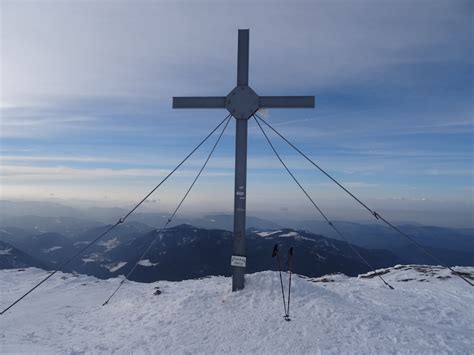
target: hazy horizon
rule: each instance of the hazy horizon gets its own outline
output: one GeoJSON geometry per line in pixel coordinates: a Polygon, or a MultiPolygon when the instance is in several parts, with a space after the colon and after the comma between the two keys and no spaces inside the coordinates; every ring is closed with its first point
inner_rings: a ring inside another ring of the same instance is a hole
{"type": "MultiPolygon", "coordinates": [[[[70,212],[64,213],[52,213],[46,209],[48,204],[55,204],[72,208],[82,212],[90,219],[94,219],[92,215],[88,215],[89,211],[98,208],[108,211],[119,209],[124,214],[134,206],[137,201],[96,201],[76,199],[67,199],[51,198],[39,200],[24,200],[20,199],[0,200],[0,211],[3,217],[34,215],[28,203],[45,203],[46,207],[35,215],[53,217],[61,217],[70,216],[70,212]],[[27,212],[22,212],[21,205],[16,205],[14,213],[9,213],[1,204],[6,201],[10,201],[25,204],[27,212]]],[[[444,218],[439,217],[440,212],[436,211],[397,208],[395,204],[392,208],[376,209],[396,224],[407,224],[455,228],[474,228],[474,223],[470,217],[470,212],[466,211],[462,214],[453,212],[448,205],[443,212],[444,218]]],[[[310,209],[305,213],[284,209],[273,210],[269,209],[258,209],[252,208],[247,210],[248,217],[260,218],[283,226],[292,222],[311,221],[323,222],[324,220],[310,209]]],[[[365,224],[381,224],[364,210],[354,206],[350,207],[351,201],[345,208],[335,205],[326,208],[326,212],[331,216],[332,220],[365,224]]],[[[233,215],[232,208],[217,209],[211,208],[201,208],[197,209],[192,206],[184,206],[176,216],[176,220],[184,220],[188,218],[201,218],[214,215],[233,215]]],[[[135,214],[148,213],[155,213],[168,218],[176,206],[160,204],[156,199],[151,199],[136,210],[135,214]]],[[[120,217],[118,212],[114,217],[120,217]]],[[[84,217],[79,214],[78,218],[84,217]]],[[[96,219],[100,221],[101,217],[96,219]]]]}

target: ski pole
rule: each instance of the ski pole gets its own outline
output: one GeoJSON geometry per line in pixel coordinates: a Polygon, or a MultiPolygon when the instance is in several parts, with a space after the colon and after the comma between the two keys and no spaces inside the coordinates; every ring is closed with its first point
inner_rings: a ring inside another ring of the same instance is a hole
{"type": "Polygon", "coordinates": [[[275,244],[272,254],[272,258],[276,256],[277,256],[278,265],[279,271],[280,280],[282,293],[283,302],[284,306],[285,316],[285,318],[287,314],[286,307],[286,303],[285,299],[283,283],[282,279],[281,266],[280,256],[278,248],[278,244],[275,244]]]}
{"type": "Polygon", "coordinates": [[[288,302],[287,311],[286,315],[285,320],[289,321],[291,320],[289,314],[290,307],[291,287],[292,266],[293,251],[293,247],[290,247],[289,251],[288,252],[288,258],[289,274],[289,278],[288,297],[288,302]]]}

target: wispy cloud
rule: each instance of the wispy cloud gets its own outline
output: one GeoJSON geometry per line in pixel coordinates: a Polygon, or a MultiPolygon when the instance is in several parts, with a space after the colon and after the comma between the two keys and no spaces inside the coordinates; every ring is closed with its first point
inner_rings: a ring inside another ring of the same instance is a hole
{"type": "Polygon", "coordinates": [[[424,3],[366,1],[357,3],[347,2],[297,2],[291,5],[275,4],[270,12],[266,1],[235,3],[224,1],[212,5],[212,11],[203,3],[140,2],[139,6],[130,2],[82,2],[71,8],[66,2],[28,3],[3,2],[2,30],[4,78],[4,101],[13,103],[26,97],[39,98],[52,95],[72,96],[89,95],[146,97],[171,96],[173,91],[201,95],[219,89],[230,90],[234,77],[228,73],[235,65],[235,29],[242,26],[252,28],[251,40],[253,79],[256,89],[276,91],[281,86],[294,88],[313,87],[336,87],[343,82],[365,82],[385,71],[389,72],[406,63],[459,59],[459,47],[469,43],[469,12],[463,2],[449,3],[424,3]],[[457,31],[445,25],[448,17],[457,31]],[[458,36],[464,29],[467,34],[458,36]]]}
{"type": "MultiPolygon", "coordinates": [[[[13,182],[17,183],[23,181],[37,182],[46,180],[81,181],[86,179],[109,178],[144,177],[164,177],[171,171],[163,169],[108,169],[100,168],[92,169],[82,168],[82,169],[63,166],[53,167],[24,166],[12,165],[2,165],[0,168],[1,179],[5,182],[13,182]]],[[[204,172],[202,176],[229,176],[233,173],[225,172],[204,172]]],[[[196,171],[183,170],[176,173],[177,176],[196,176],[196,171]]]]}
{"type": "MultiPolygon", "coordinates": [[[[124,162],[123,159],[117,158],[108,157],[86,156],[49,156],[27,155],[0,155],[0,161],[23,162],[27,161],[34,162],[32,161],[51,162],[97,162],[101,163],[102,162],[113,163],[124,162]]],[[[132,163],[132,160],[128,161],[132,163]]]]}

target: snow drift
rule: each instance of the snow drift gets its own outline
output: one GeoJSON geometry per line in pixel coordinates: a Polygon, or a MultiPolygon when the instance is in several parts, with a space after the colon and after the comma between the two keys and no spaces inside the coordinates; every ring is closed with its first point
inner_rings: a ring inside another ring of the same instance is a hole
{"type": "MultiPolygon", "coordinates": [[[[470,353],[474,347],[474,294],[472,288],[446,270],[427,266],[398,266],[393,268],[379,270],[396,289],[391,291],[370,273],[354,279],[343,275],[330,275],[319,278],[293,277],[290,322],[283,321],[283,306],[278,272],[269,271],[246,275],[247,287],[243,290],[232,294],[230,277],[215,277],[177,282],[162,281],[149,284],[127,282],[107,306],[101,305],[118,283],[119,279],[99,280],[91,276],[59,274],[0,318],[0,353],[101,353],[118,352],[153,353],[335,353],[373,353],[470,353]],[[159,295],[153,295],[157,286],[163,292],[159,295]]],[[[30,268],[23,271],[15,270],[0,270],[1,307],[3,308],[35,283],[46,271],[30,268]]],[[[473,279],[474,267],[456,268],[473,279]]]]}

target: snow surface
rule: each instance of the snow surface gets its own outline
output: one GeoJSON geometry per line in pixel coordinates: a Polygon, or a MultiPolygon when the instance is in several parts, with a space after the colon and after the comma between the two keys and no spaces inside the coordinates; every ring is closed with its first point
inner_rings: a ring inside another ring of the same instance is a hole
{"type": "Polygon", "coordinates": [[[279,235],[279,237],[295,237],[300,235],[298,233],[293,231],[294,232],[291,232],[284,234],[279,235]]]}
{"type": "Polygon", "coordinates": [[[46,253],[57,250],[62,249],[62,246],[54,246],[54,247],[43,249],[41,250],[46,253]]]}
{"type": "Polygon", "coordinates": [[[98,243],[98,245],[104,246],[106,248],[105,252],[107,252],[111,250],[120,245],[119,239],[115,237],[115,238],[104,241],[98,243]]]}
{"type": "Polygon", "coordinates": [[[296,239],[297,240],[306,240],[314,242],[316,242],[316,241],[310,238],[301,236],[299,233],[292,231],[294,232],[284,233],[286,234],[281,234],[277,237],[292,237],[296,239]]]}
{"type": "Polygon", "coordinates": [[[11,255],[12,248],[7,248],[9,249],[4,249],[0,250],[0,255],[11,255]]]}
{"type": "MultiPolygon", "coordinates": [[[[330,275],[323,278],[311,279],[294,276],[291,297],[291,322],[284,322],[279,273],[269,271],[246,275],[246,289],[231,293],[231,278],[215,277],[177,282],[162,281],[149,284],[127,282],[106,307],[101,305],[119,283],[120,279],[99,280],[90,276],[66,274],[56,275],[0,318],[0,353],[135,353],[192,354],[196,353],[319,354],[339,354],[343,353],[380,354],[472,353],[474,348],[474,294],[471,287],[458,278],[453,278],[447,271],[427,268],[398,266],[384,271],[384,276],[396,289],[390,290],[371,274],[353,278],[342,275],[330,275]],[[162,291],[161,295],[153,295],[156,285],[162,291]]],[[[44,270],[29,268],[22,272],[15,270],[0,270],[0,305],[2,309],[46,275],[44,270]]],[[[474,267],[457,269],[470,272],[474,276],[474,267]]]]}
{"type": "Polygon", "coordinates": [[[257,232],[256,234],[262,237],[267,237],[277,233],[283,232],[281,230],[277,230],[275,231],[269,231],[257,232]]]}
{"type": "Polygon", "coordinates": [[[139,265],[147,267],[155,266],[159,264],[160,263],[153,263],[148,259],[143,259],[145,260],[140,260],[138,263],[139,265]]]}
{"type": "Polygon", "coordinates": [[[292,237],[296,239],[297,240],[306,240],[314,242],[316,242],[316,241],[310,238],[305,237],[301,236],[298,232],[293,231],[286,233],[277,235],[283,231],[281,230],[276,230],[274,231],[267,231],[257,232],[255,233],[261,237],[292,237]]]}
{"type": "Polygon", "coordinates": [[[85,263],[93,262],[96,262],[96,259],[89,258],[85,258],[81,260],[85,263]]]}
{"type": "Polygon", "coordinates": [[[105,266],[110,270],[108,271],[113,272],[117,271],[127,264],[127,262],[119,262],[110,266],[105,266]]]}

